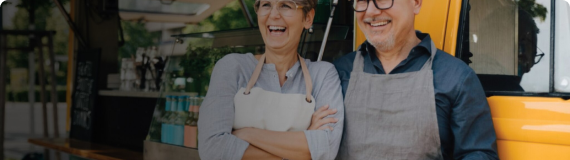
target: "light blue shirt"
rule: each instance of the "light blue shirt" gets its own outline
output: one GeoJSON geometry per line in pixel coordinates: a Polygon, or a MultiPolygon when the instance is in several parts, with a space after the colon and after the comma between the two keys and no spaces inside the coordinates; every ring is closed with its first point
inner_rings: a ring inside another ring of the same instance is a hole
{"type": "MultiPolygon", "coordinates": [[[[247,54],[229,54],[217,62],[213,70],[207,95],[200,109],[201,114],[198,123],[198,130],[199,152],[201,159],[214,160],[238,160],[242,158],[245,151],[248,147],[249,143],[231,134],[234,121],[234,97],[240,88],[245,88],[258,62],[252,53],[247,54]]],[[[337,113],[329,116],[339,119],[338,123],[331,124],[327,124],[333,127],[333,131],[325,130],[304,130],[306,136],[312,160],[325,160],[334,159],[338,152],[343,130],[344,116],[344,107],[341,87],[339,77],[335,68],[331,63],[325,62],[311,62],[307,59],[305,59],[313,84],[312,93],[316,103],[315,110],[320,107],[328,104],[330,109],[338,109],[337,113]]],[[[255,86],[271,92],[295,94],[306,94],[306,89],[302,70],[299,62],[296,62],[286,73],[287,79],[281,88],[276,68],[274,64],[264,64],[263,68],[257,81],[255,86]]]]}

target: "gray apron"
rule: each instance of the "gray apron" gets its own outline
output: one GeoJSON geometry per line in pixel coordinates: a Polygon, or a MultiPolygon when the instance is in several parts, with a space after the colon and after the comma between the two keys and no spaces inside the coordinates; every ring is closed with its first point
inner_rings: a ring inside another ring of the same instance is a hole
{"type": "Polygon", "coordinates": [[[382,159],[391,160],[399,159],[406,160],[422,160],[443,159],[441,154],[439,132],[438,127],[434,94],[432,63],[437,49],[431,41],[431,56],[419,71],[396,74],[371,74],[363,72],[364,60],[360,52],[356,54],[350,79],[345,98],[345,127],[338,158],[346,160],[378,160],[382,159]]]}

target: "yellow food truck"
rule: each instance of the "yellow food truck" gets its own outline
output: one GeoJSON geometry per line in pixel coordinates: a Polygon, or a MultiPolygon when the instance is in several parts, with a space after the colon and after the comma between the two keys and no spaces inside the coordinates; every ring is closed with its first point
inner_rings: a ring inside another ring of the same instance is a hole
{"type": "MultiPolygon", "coordinates": [[[[570,0],[424,0],[421,10],[415,21],[416,29],[431,35],[436,47],[462,60],[476,72],[485,90],[490,107],[497,138],[497,146],[500,159],[507,160],[570,160],[570,0]]],[[[318,51],[324,52],[323,60],[330,61],[354,50],[366,39],[355,22],[354,16],[350,0],[338,0],[333,22],[327,24],[332,0],[319,0],[313,30],[303,33],[299,53],[306,58],[316,60],[321,58],[318,51]],[[325,38],[328,44],[321,50],[321,44],[325,38]]],[[[176,35],[171,37],[184,39],[187,44],[192,38],[208,38],[213,40],[212,48],[227,46],[245,48],[254,47],[256,53],[262,53],[264,48],[261,36],[254,20],[255,12],[247,12],[249,6],[244,4],[255,0],[239,0],[251,27],[240,29],[176,35]]],[[[218,6],[232,2],[232,0],[215,1],[218,6]]],[[[203,0],[183,0],[202,3],[203,0]]],[[[205,17],[214,12],[207,11],[205,17]]],[[[157,22],[166,18],[156,18],[157,22]]],[[[122,19],[129,19],[125,14],[122,19]]],[[[174,20],[180,20],[180,18],[170,18],[174,20]]]]}
{"type": "MultiPolygon", "coordinates": [[[[497,146],[500,159],[511,160],[570,160],[570,0],[424,0],[420,12],[415,21],[416,29],[429,34],[435,43],[436,47],[459,58],[470,66],[477,74],[485,90],[490,106],[497,137],[497,146]]],[[[322,60],[331,61],[355,49],[367,39],[356,24],[350,0],[338,0],[332,24],[327,20],[334,0],[318,0],[317,12],[313,32],[303,34],[299,52],[303,56],[312,60],[320,59],[319,53],[323,53],[322,60]],[[326,34],[326,48],[320,48],[326,34]]],[[[244,29],[210,32],[214,40],[213,47],[231,46],[250,47],[254,46],[262,49],[263,43],[257,27],[244,29]]],[[[195,33],[176,37],[200,37],[205,33],[195,33]]]]}
{"type": "MultiPolygon", "coordinates": [[[[570,159],[570,100],[570,23],[570,0],[424,0],[420,13],[416,18],[415,24],[416,29],[430,34],[435,43],[436,47],[461,59],[469,65],[477,74],[486,92],[492,115],[497,137],[498,150],[500,159],[509,160],[539,160],[570,159]]],[[[366,38],[355,23],[355,46],[360,45],[366,38]]]]}

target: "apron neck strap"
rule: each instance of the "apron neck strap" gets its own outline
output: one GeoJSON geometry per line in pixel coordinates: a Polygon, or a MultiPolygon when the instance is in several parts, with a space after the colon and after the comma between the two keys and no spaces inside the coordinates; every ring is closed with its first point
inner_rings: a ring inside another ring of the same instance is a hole
{"type": "Polygon", "coordinates": [[[361,51],[357,51],[355,57],[353,64],[353,68],[352,72],[363,72],[364,64],[364,59],[361,51]]]}
{"type": "Polygon", "coordinates": [[[421,70],[426,69],[430,69],[432,68],[433,60],[437,52],[437,47],[436,49],[435,45],[433,41],[430,41],[431,47],[430,45],[431,49],[431,53],[430,58],[429,58],[421,69],[421,70]]]}
{"type": "Polygon", "coordinates": [[[301,66],[303,73],[304,78],[306,86],[306,101],[310,103],[312,102],[311,96],[312,94],[312,80],[310,76],[309,72],[304,59],[299,55],[299,62],[301,66]]]}
{"type": "Polygon", "coordinates": [[[260,74],[263,67],[263,65],[265,61],[265,54],[263,54],[259,60],[253,73],[248,83],[245,91],[244,94],[249,94],[251,89],[255,84],[258,79],[260,74]]]}
{"type": "MultiPolygon", "coordinates": [[[[312,80],[310,76],[309,72],[304,59],[299,55],[299,62],[301,66],[306,86],[306,101],[310,103],[312,102],[311,96],[312,94],[312,80]]],[[[253,73],[248,83],[245,91],[244,94],[249,94],[251,89],[255,84],[258,79],[264,64],[266,57],[264,53],[259,60],[253,73]]]]}

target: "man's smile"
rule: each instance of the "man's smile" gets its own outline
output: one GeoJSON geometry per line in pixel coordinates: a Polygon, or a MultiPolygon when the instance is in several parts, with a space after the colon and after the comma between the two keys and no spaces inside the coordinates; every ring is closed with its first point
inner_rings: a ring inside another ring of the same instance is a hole
{"type": "Polygon", "coordinates": [[[369,23],[366,23],[370,25],[373,27],[384,26],[392,22],[390,21],[392,20],[386,20],[382,21],[378,21],[369,23]]]}

